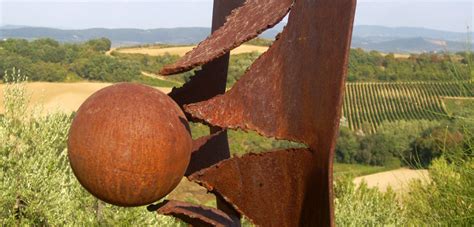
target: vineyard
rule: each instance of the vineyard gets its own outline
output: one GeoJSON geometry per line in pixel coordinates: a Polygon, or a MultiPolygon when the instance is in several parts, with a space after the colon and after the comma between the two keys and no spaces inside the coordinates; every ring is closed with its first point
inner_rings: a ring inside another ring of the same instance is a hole
{"type": "Polygon", "coordinates": [[[343,124],[354,130],[362,130],[365,132],[375,132],[382,122],[386,121],[391,122],[402,120],[438,120],[448,117],[442,99],[444,97],[474,97],[474,87],[471,81],[457,81],[455,82],[387,82],[347,83],[346,88],[345,98],[343,106],[343,124]]]}

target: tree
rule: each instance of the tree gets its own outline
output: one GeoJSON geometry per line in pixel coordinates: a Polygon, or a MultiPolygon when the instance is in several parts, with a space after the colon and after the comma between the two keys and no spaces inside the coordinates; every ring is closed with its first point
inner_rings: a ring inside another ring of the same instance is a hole
{"type": "Polygon", "coordinates": [[[339,136],[337,142],[335,151],[336,159],[338,162],[345,163],[354,163],[355,161],[355,153],[359,150],[360,146],[358,139],[354,132],[349,129],[350,128],[345,127],[341,127],[340,129],[339,136]]]}
{"type": "Polygon", "coordinates": [[[95,80],[111,82],[118,82],[131,81],[141,74],[139,68],[130,62],[116,59],[108,56],[102,55],[96,55],[91,58],[87,59],[78,59],[71,67],[72,70],[81,77],[90,80],[95,80]]]}
{"type": "Polygon", "coordinates": [[[111,42],[109,39],[105,38],[100,38],[98,39],[93,39],[86,42],[86,45],[93,49],[94,51],[101,52],[105,52],[110,50],[111,48],[111,42]]]}

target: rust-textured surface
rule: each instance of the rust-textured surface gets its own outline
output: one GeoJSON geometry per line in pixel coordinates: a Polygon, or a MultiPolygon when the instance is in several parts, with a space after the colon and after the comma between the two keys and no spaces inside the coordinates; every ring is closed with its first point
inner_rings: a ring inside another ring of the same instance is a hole
{"type": "MultiPolygon", "coordinates": [[[[202,42],[194,49],[188,53],[176,63],[165,67],[159,73],[165,75],[173,74],[189,70],[197,66],[202,65],[227,53],[232,49],[257,36],[266,29],[272,27],[284,18],[292,6],[293,0],[247,0],[244,5],[236,10],[228,17],[226,22],[221,28],[217,30],[208,38],[202,42]]],[[[230,4],[232,0],[221,0],[219,4],[230,4]]]]}
{"type": "MultiPolygon", "coordinates": [[[[202,68],[191,80],[182,87],[177,89],[173,89],[169,95],[182,107],[186,104],[206,100],[216,96],[225,92],[229,60],[230,55],[227,53],[202,66],[202,68]]],[[[186,173],[189,174],[197,170],[211,165],[218,161],[226,159],[230,157],[229,144],[228,146],[227,132],[217,127],[210,127],[210,133],[214,133],[221,132],[217,135],[212,137],[210,144],[202,148],[199,152],[194,154],[188,169],[186,173]],[[211,147],[215,149],[213,154],[208,154],[212,152],[211,147]],[[203,152],[207,156],[202,156],[203,152]]],[[[231,14],[232,10],[236,9],[244,4],[244,0],[214,0],[212,26],[212,32],[215,33],[220,27],[224,25],[227,16],[231,14]]],[[[231,205],[226,202],[217,195],[216,200],[217,207],[228,215],[235,217],[241,216],[233,209],[231,205]]],[[[237,226],[240,226],[240,222],[237,222],[237,226]]]]}
{"type": "Polygon", "coordinates": [[[232,217],[222,211],[218,209],[208,207],[200,206],[178,201],[170,200],[172,201],[165,201],[159,204],[150,206],[147,208],[151,211],[155,210],[159,213],[165,215],[170,215],[180,219],[193,226],[205,226],[228,227],[235,227],[240,226],[240,220],[236,217],[232,217]]]}
{"type": "Polygon", "coordinates": [[[121,206],[136,206],[149,204],[160,199],[174,189],[183,177],[191,156],[192,141],[185,116],[177,104],[165,94],[158,90],[144,85],[125,83],[121,83],[103,89],[95,93],[84,102],[77,112],[70,129],[68,141],[68,155],[72,169],[81,184],[90,192],[97,197],[109,203],[121,206]]]}
{"type": "Polygon", "coordinates": [[[202,137],[197,139],[193,141],[193,151],[191,156],[191,160],[186,171],[185,176],[188,176],[195,172],[200,170],[211,166],[225,159],[229,158],[228,148],[227,143],[223,144],[221,141],[222,139],[222,135],[226,132],[221,131],[214,134],[207,136],[202,137]]]}
{"type": "Polygon", "coordinates": [[[299,220],[301,225],[322,226],[334,225],[332,197],[332,163],[335,141],[340,118],[343,90],[347,68],[353,21],[355,10],[355,0],[297,0],[290,14],[288,24],[278,40],[259,58],[255,62],[241,79],[225,94],[204,102],[189,105],[184,109],[195,117],[217,126],[257,131],[262,135],[307,143],[316,156],[307,183],[303,209],[299,220]]]}
{"type": "Polygon", "coordinates": [[[191,175],[190,179],[201,184],[209,190],[220,195],[231,204],[239,211],[245,215],[255,224],[262,226],[298,226],[305,196],[306,184],[314,161],[312,153],[306,149],[290,149],[259,154],[249,154],[239,158],[234,158],[223,161],[218,164],[191,175]]]}
{"type": "MultiPolygon", "coordinates": [[[[168,95],[177,103],[182,107],[183,105],[207,100],[225,92],[227,77],[228,66],[229,58],[228,54],[203,66],[201,70],[195,71],[195,75],[190,78],[192,79],[181,87],[177,88],[173,88],[171,92],[168,95]]],[[[187,114],[186,116],[190,119],[192,117],[187,114]]]]}
{"type": "MultiPolygon", "coordinates": [[[[227,77],[230,53],[226,53],[221,56],[203,65],[201,70],[195,72],[195,74],[189,82],[178,88],[173,88],[169,94],[181,107],[186,104],[207,100],[219,94],[224,94],[226,87],[227,77]]],[[[244,4],[245,0],[214,0],[213,9],[212,32],[214,33],[224,25],[227,16],[231,14],[232,10],[236,9],[244,4]]],[[[227,137],[224,138],[225,134],[221,134],[222,139],[227,141],[227,137]]]]}

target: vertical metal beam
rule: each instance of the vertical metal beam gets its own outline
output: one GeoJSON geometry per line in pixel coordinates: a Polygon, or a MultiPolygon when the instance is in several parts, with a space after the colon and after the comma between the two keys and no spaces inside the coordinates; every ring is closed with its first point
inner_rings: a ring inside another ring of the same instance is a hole
{"type": "MultiPolygon", "coordinates": [[[[212,61],[202,67],[204,74],[211,78],[212,75],[212,81],[209,81],[208,87],[206,87],[212,96],[225,93],[228,71],[230,53],[228,53],[223,56],[212,61]]],[[[213,33],[224,24],[227,16],[231,13],[233,9],[240,7],[246,0],[214,0],[213,10],[212,31],[213,33]]],[[[231,216],[235,216],[240,217],[240,214],[229,204],[222,198],[217,195],[216,196],[217,209],[218,208],[231,216]]],[[[217,140],[219,144],[218,149],[221,149],[230,159],[230,151],[228,141],[227,130],[218,136],[217,140]]],[[[220,127],[210,127],[210,133],[212,134],[222,130],[220,127]]]]}

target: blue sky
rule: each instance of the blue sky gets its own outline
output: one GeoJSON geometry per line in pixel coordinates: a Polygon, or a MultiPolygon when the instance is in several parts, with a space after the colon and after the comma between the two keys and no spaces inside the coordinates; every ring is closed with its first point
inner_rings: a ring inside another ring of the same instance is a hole
{"type": "MultiPolygon", "coordinates": [[[[153,1],[135,0],[51,0],[47,1],[43,0],[0,0],[0,24],[7,24],[37,26],[76,29],[96,27],[115,28],[150,28],[173,27],[189,27],[193,26],[206,27],[210,26],[212,7],[212,0],[157,0],[153,1]]],[[[379,25],[395,27],[402,26],[422,27],[450,31],[465,32],[467,26],[473,27],[474,0],[359,0],[355,25],[379,25]]]]}

